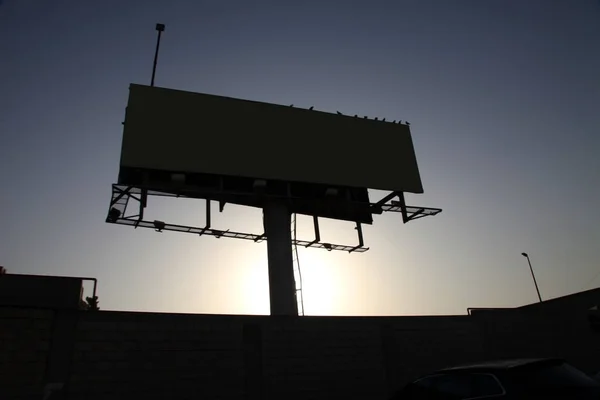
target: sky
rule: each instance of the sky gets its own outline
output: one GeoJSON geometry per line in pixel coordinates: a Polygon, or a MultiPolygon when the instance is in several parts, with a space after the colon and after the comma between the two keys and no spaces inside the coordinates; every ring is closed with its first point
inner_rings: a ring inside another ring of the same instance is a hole
{"type": "MultiPolygon", "coordinates": [[[[150,84],[157,23],[165,23],[156,78],[158,86],[303,107],[410,121],[425,194],[407,196],[408,204],[443,208],[439,215],[404,224],[398,215],[376,216],[374,225],[363,228],[368,252],[361,254],[299,249],[306,315],[414,315],[465,314],[467,307],[515,307],[538,300],[523,251],[529,253],[543,298],[552,298],[600,286],[600,111],[600,2],[593,0],[489,0],[323,1],[105,0],[0,0],[0,263],[11,273],[97,277],[100,308],[114,310],[233,314],[269,314],[266,244],[132,228],[105,223],[113,184],[117,179],[125,108],[129,83],[150,84]]],[[[201,200],[163,199],[148,204],[147,219],[202,226],[204,205],[201,200]]],[[[216,228],[262,233],[261,210],[229,206],[212,218],[216,228]]],[[[338,243],[356,243],[352,223],[322,221],[322,240],[338,243]]],[[[310,217],[299,217],[299,237],[312,239],[310,217]]],[[[289,152],[294,151],[294,138],[289,139],[289,152]]]]}

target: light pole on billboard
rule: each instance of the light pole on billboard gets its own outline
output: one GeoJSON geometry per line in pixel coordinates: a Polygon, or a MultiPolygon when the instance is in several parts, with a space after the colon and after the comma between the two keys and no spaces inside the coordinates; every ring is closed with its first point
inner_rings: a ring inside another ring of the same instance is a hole
{"type": "Polygon", "coordinates": [[[530,259],[528,254],[524,252],[522,253],[522,257],[523,256],[527,259],[531,273],[534,283],[537,293],[538,297],[540,302],[542,302],[542,299],[537,282],[535,276],[530,259]]]}
{"type": "Polygon", "coordinates": [[[157,64],[160,41],[162,32],[166,29],[164,24],[157,23],[156,25],[156,29],[158,32],[157,42],[156,47],[153,65],[151,84],[150,86],[154,86],[155,76],[157,64]]]}

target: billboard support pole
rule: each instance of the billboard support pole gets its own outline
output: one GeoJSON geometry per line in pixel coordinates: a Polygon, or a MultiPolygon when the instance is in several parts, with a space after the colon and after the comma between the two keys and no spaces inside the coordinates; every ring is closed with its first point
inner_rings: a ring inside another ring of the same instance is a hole
{"type": "Polygon", "coordinates": [[[296,288],[294,274],[292,247],[292,237],[290,228],[291,222],[291,213],[287,206],[283,203],[277,202],[270,202],[263,207],[263,218],[265,233],[267,240],[268,267],[270,302],[270,314],[282,316],[298,316],[298,307],[296,297],[296,288]]]}

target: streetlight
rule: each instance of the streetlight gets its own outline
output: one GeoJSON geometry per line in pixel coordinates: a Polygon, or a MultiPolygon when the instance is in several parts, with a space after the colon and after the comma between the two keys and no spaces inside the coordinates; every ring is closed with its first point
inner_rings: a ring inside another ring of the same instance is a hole
{"type": "Polygon", "coordinates": [[[530,259],[527,253],[523,252],[522,255],[523,256],[527,259],[532,276],[535,286],[538,296],[540,302],[542,302],[541,294],[540,293],[536,279],[534,273],[530,259]]]}

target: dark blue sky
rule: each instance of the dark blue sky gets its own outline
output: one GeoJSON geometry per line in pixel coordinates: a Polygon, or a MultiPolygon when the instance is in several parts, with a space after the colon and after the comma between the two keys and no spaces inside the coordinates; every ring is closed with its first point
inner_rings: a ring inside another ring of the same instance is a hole
{"type": "MultiPolygon", "coordinates": [[[[0,7],[0,261],[11,272],[94,276],[99,278],[101,307],[113,309],[226,313],[268,313],[265,245],[138,230],[105,224],[111,185],[117,177],[124,110],[130,82],[149,84],[158,21],[165,24],[156,85],[319,109],[410,121],[426,194],[409,197],[409,203],[444,208],[442,215],[404,225],[393,216],[377,218],[374,226],[365,228],[365,239],[372,250],[362,255],[334,254],[311,249],[300,252],[308,314],[416,314],[463,313],[468,306],[513,306],[535,301],[536,295],[522,250],[530,253],[543,297],[553,297],[600,285],[600,218],[596,209],[600,203],[600,3],[595,0],[381,1],[143,1],[3,0],[0,7]]],[[[173,200],[150,205],[149,218],[201,225],[203,204],[173,200]]],[[[260,211],[232,207],[214,220],[221,227],[261,232],[260,211]]],[[[353,243],[352,225],[330,222],[323,227],[326,240],[353,243]]],[[[301,232],[308,237],[310,221],[302,220],[301,232]]],[[[290,138],[289,151],[294,151],[294,138],[290,138]]]]}

